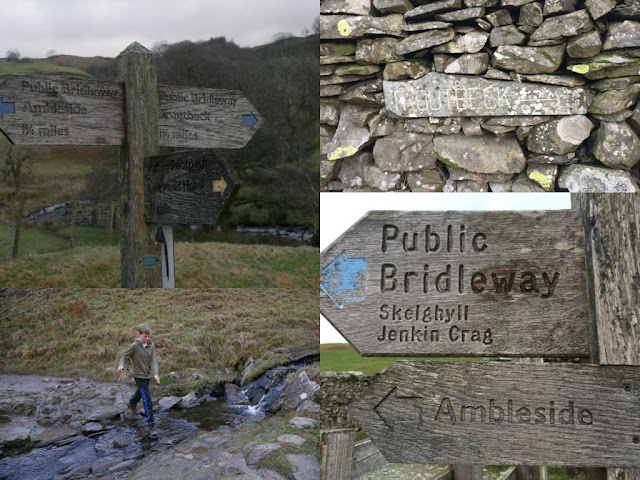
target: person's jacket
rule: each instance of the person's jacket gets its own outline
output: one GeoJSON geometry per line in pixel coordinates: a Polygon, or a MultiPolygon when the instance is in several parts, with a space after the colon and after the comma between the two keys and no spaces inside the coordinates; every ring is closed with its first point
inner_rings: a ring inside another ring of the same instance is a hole
{"type": "Polygon", "coordinates": [[[121,358],[119,366],[125,367],[125,364],[130,357],[133,368],[133,377],[147,379],[158,375],[158,369],[154,345],[150,338],[144,347],[138,337],[127,349],[121,358]]]}

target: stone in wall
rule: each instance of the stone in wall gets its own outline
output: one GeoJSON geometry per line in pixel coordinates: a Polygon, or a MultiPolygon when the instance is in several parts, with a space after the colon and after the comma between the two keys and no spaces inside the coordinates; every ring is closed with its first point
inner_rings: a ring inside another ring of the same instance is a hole
{"type": "Polygon", "coordinates": [[[321,0],[321,90],[321,186],[324,191],[581,191],[637,191],[640,178],[640,14],[636,6],[619,4],[612,0],[464,0],[321,0]]]}

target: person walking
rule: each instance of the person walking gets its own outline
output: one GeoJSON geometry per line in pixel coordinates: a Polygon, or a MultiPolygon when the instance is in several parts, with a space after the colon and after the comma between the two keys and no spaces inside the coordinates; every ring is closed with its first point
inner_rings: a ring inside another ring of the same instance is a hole
{"type": "Polygon", "coordinates": [[[137,404],[141,399],[143,404],[145,413],[145,420],[150,429],[150,435],[157,435],[155,428],[155,422],[152,401],[149,389],[149,383],[152,375],[155,380],[156,384],[160,383],[155,349],[152,341],[150,337],[151,333],[151,326],[147,323],[141,323],[138,328],[138,332],[136,340],[129,346],[122,356],[117,370],[118,374],[123,371],[128,360],[130,359],[133,369],[133,376],[137,387],[136,391],[129,401],[129,408],[135,413],[137,404]]]}

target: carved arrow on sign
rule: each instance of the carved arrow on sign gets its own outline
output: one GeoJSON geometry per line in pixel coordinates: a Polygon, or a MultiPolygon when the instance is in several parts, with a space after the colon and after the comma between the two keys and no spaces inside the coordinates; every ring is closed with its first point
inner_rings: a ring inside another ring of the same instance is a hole
{"type": "Polygon", "coordinates": [[[321,282],[320,287],[323,292],[329,296],[336,306],[340,309],[344,308],[345,300],[358,301],[365,298],[365,274],[368,261],[364,258],[348,258],[346,250],[342,252],[321,271],[321,282]]]}
{"type": "Polygon", "coordinates": [[[408,400],[421,399],[425,398],[421,395],[406,389],[402,389],[396,386],[386,395],[382,399],[378,404],[374,406],[373,410],[390,430],[393,431],[397,422],[409,422],[416,425],[422,421],[422,413],[419,405],[412,411],[417,412],[417,416],[412,416],[407,414],[407,410],[403,410],[400,414],[393,409],[394,404],[397,404],[396,400],[408,400]]]}

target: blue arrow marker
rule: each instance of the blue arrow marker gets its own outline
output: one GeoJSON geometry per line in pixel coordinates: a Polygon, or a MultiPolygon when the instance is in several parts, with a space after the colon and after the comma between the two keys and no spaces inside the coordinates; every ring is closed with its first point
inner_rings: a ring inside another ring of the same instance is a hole
{"type": "Polygon", "coordinates": [[[4,113],[15,113],[15,103],[13,102],[4,102],[0,96],[0,118],[3,118],[4,113]]]}
{"type": "Polygon", "coordinates": [[[242,124],[247,125],[252,129],[258,122],[259,121],[257,117],[252,113],[248,114],[246,114],[242,115],[242,124]]]}
{"type": "Polygon", "coordinates": [[[343,309],[346,301],[360,301],[364,299],[366,295],[365,291],[367,258],[348,258],[348,252],[345,250],[323,269],[321,271],[321,281],[320,288],[334,303],[339,309],[343,309]]]}

